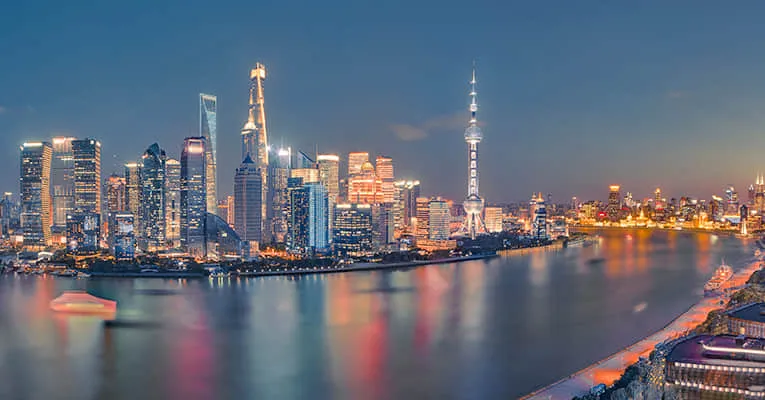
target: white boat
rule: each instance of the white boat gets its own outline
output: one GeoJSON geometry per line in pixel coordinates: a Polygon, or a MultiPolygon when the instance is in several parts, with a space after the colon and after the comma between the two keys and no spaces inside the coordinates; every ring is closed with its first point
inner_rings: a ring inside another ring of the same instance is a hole
{"type": "Polygon", "coordinates": [[[81,271],[80,270],[77,274],[77,277],[80,278],[87,278],[91,277],[91,274],[81,271]]]}
{"type": "Polygon", "coordinates": [[[704,288],[705,294],[714,294],[720,291],[721,288],[731,279],[733,275],[733,271],[730,266],[726,265],[723,260],[721,265],[716,269],[714,274],[706,284],[705,284],[704,288]]]}

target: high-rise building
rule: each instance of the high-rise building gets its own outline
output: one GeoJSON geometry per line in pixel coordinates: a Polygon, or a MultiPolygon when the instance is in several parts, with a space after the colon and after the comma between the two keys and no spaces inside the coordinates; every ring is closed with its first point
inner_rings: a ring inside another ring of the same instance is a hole
{"type": "Polygon", "coordinates": [[[53,152],[51,166],[51,174],[50,181],[52,201],[52,215],[53,227],[63,231],[66,227],[67,221],[66,216],[74,211],[74,157],[72,153],[72,141],[77,139],[71,137],[56,137],[52,139],[52,145],[53,152]]]}
{"type": "Polygon", "coordinates": [[[395,232],[393,208],[394,204],[390,203],[381,203],[379,204],[373,204],[371,210],[372,215],[373,235],[373,248],[381,248],[395,242],[395,232]]]}
{"type": "Polygon", "coordinates": [[[142,248],[148,251],[158,251],[166,245],[166,220],[165,216],[166,208],[165,188],[166,166],[166,153],[155,142],[145,152],[142,157],[141,176],[141,207],[142,215],[141,219],[142,235],[141,240],[142,248]]]}
{"type": "Polygon", "coordinates": [[[124,177],[113,174],[107,178],[105,183],[106,189],[106,212],[109,213],[126,212],[126,180],[124,177]]]}
{"type": "Polygon", "coordinates": [[[234,181],[234,203],[235,207],[234,216],[234,228],[244,243],[246,249],[257,249],[263,238],[263,221],[261,212],[263,197],[263,188],[262,173],[257,167],[249,155],[247,155],[237,170],[234,181]]]}
{"type": "Polygon", "coordinates": [[[295,168],[290,171],[290,178],[301,178],[304,183],[320,183],[320,173],[319,169],[313,168],[295,168]]]}
{"type": "Polygon", "coordinates": [[[125,203],[125,210],[134,216],[134,226],[137,236],[142,236],[141,223],[142,208],[141,205],[142,186],[141,179],[141,164],[133,162],[125,164],[125,186],[126,190],[125,203]]]}
{"type": "Polygon", "coordinates": [[[725,191],[725,201],[726,209],[725,214],[734,216],[738,214],[739,210],[739,205],[738,194],[733,185],[729,185],[725,191]]]}
{"type": "Polygon", "coordinates": [[[72,140],[72,151],[74,159],[74,182],[75,186],[74,207],[76,213],[91,213],[100,215],[101,209],[101,196],[102,192],[101,187],[101,144],[96,140],[92,139],[72,140]]]}
{"type": "Polygon", "coordinates": [[[416,217],[416,200],[420,195],[420,182],[415,180],[402,180],[394,183],[394,187],[396,188],[398,206],[397,207],[398,216],[394,217],[398,222],[395,228],[400,229],[413,228],[412,223],[412,218],[416,217]]]}
{"type": "Polygon", "coordinates": [[[112,222],[108,223],[111,228],[110,239],[110,248],[116,260],[121,261],[129,261],[134,259],[135,253],[136,241],[134,227],[134,216],[129,213],[117,213],[112,216],[112,222]]]}
{"type": "Polygon", "coordinates": [[[531,201],[532,206],[531,209],[533,217],[532,224],[531,236],[538,240],[547,240],[549,236],[547,229],[547,215],[545,201],[542,193],[538,193],[531,201]]]}
{"type": "Polygon", "coordinates": [[[42,247],[50,244],[52,222],[51,214],[50,178],[52,158],[52,147],[50,143],[44,142],[27,142],[20,147],[20,185],[21,207],[20,225],[23,233],[24,245],[32,247],[42,247]]]}
{"type": "Polygon", "coordinates": [[[296,163],[295,167],[298,169],[316,169],[317,167],[316,161],[314,160],[308,155],[302,151],[298,151],[296,158],[296,163]]]}
{"type": "Polygon", "coordinates": [[[306,252],[308,248],[309,222],[309,214],[310,210],[308,189],[303,185],[303,179],[299,177],[293,177],[288,179],[288,195],[287,222],[288,232],[286,238],[287,249],[294,253],[301,253],[306,252]]]}
{"type": "Polygon", "coordinates": [[[466,215],[461,231],[464,234],[474,239],[478,233],[485,233],[486,229],[485,225],[481,217],[484,205],[484,201],[479,194],[478,151],[477,146],[482,140],[482,132],[478,125],[477,118],[477,109],[478,111],[476,84],[476,73],[475,66],[473,66],[471,84],[470,99],[471,97],[469,124],[464,135],[465,140],[468,145],[468,194],[463,204],[466,215]]]}
{"type": "Polygon", "coordinates": [[[392,158],[383,156],[377,156],[375,166],[375,171],[377,176],[381,181],[382,185],[383,201],[385,203],[393,203],[394,201],[395,190],[394,183],[394,171],[392,158]]]}
{"type": "Polygon", "coordinates": [[[205,226],[207,210],[206,179],[207,164],[206,159],[206,141],[204,137],[191,137],[185,139],[181,157],[180,193],[181,211],[181,232],[180,239],[182,248],[191,255],[202,257],[206,255],[205,226]]]}
{"type": "Polygon", "coordinates": [[[12,230],[12,223],[15,205],[15,203],[12,198],[12,193],[6,191],[0,201],[0,232],[5,239],[11,234],[12,230]]]}
{"type": "Polygon", "coordinates": [[[609,187],[608,204],[607,202],[606,212],[610,221],[614,222],[619,220],[621,212],[621,204],[620,185],[610,185],[609,187]]]}
{"type": "Polygon", "coordinates": [[[425,240],[429,239],[429,206],[430,199],[426,197],[418,197],[416,200],[415,216],[414,221],[414,233],[417,240],[425,240]]]}
{"type": "Polygon", "coordinates": [[[233,228],[235,223],[234,221],[235,211],[235,205],[234,196],[229,195],[226,199],[227,205],[228,206],[226,223],[233,228]]]}
{"type": "Polygon", "coordinates": [[[332,203],[336,202],[340,192],[339,189],[339,156],[330,154],[319,154],[317,159],[319,170],[319,182],[327,189],[328,197],[332,203]]]}
{"type": "Polygon", "coordinates": [[[312,252],[323,251],[327,250],[329,246],[329,218],[328,214],[329,210],[328,195],[326,188],[321,183],[308,183],[304,185],[308,198],[308,247],[312,252]]]}
{"type": "Polygon", "coordinates": [[[69,250],[79,252],[94,252],[98,251],[100,242],[100,214],[88,211],[82,211],[67,215],[67,230],[66,234],[67,246],[69,250]]]}
{"type": "Polygon", "coordinates": [[[358,174],[362,173],[362,167],[364,164],[369,162],[369,152],[350,152],[348,160],[348,178],[358,174]]]}
{"type": "Polygon", "coordinates": [[[228,208],[229,210],[228,198],[224,198],[226,199],[219,200],[217,204],[217,211],[216,215],[220,217],[222,221],[226,222],[227,224],[228,216],[228,208]]]}
{"type": "Polygon", "coordinates": [[[485,215],[485,221],[488,233],[498,233],[503,231],[503,209],[500,207],[487,207],[484,209],[485,215]]]}
{"type": "Polygon", "coordinates": [[[269,162],[267,178],[268,189],[267,192],[267,210],[265,226],[265,242],[284,243],[287,232],[287,223],[286,214],[289,200],[287,191],[288,179],[290,178],[291,164],[291,148],[281,148],[279,149],[271,149],[272,153],[269,158],[269,162]]]}
{"type": "Polygon", "coordinates": [[[175,159],[166,159],[166,166],[165,191],[165,204],[166,208],[165,215],[165,234],[166,246],[169,248],[181,248],[181,162],[175,159]]]}
{"type": "Polygon", "coordinates": [[[448,240],[450,235],[450,229],[451,217],[449,204],[444,200],[440,198],[432,198],[428,203],[428,214],[427,218],[428,230],[428,238],[431,240],[448,240]]]}
{"type": "Polygon", "coordinates": [[[269,164],[268,151],[268,143],[264,102],[263,83],[266,77],[266,70],[263,64],[257,62],[255,66],[250,72],[248,119],[242,130],[242,157],[244,160],[248,154],[257,168],[265,172],[265,167],[269,164]]]}
{"type": "Polygon", "coordinates": [[[381,179],[377,175],[374,168],[371,163],[367,161],[361,167],[360,172],[350,177],[349,182],[348,195],[347,200],[357,204],[378,204],[384,202],[383,184],[381,179]]]}
{"type": "Polygon", "coordinates": [[[367,204],[352,204],[344,203],[335,205],[333,222],[334,221],[332,242],[335,253],[342,257],[356,257],[370,255],[372,251],[372,224],[371,205],[367,204]]]}
{"type": "Polygon", "coordinates": [[[206,190],[206,207],[209,212],[215,214],[217,211],[217,115],[217,96],[208,94],[200,94],[199,136],[204,138],[206,142],[205,158],[206,172],[205,170],[206,190]]]}

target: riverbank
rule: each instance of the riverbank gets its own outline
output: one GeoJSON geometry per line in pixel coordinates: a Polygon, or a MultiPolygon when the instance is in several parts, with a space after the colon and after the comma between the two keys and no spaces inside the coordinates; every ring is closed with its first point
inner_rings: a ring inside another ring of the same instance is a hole
{"type": "MultiPolygon", "coordinates": [[[[642,357],[646,358],[655,349],[656,345],[666,342],[681,336],[692,330],[705,321],[710,312],[720,308],[720,302],[728,299],[723,297],[705,297],[691,307],[660,330],[638,342],[629,346],[610,356],[557,381],[522,398],[524,400],[539,399],[551,400],[562,399],[569,400],[575,397],[587,394],[592,387],[601,384],[610,385],[618,379],[628,367],[632,365],[642,357]]],[[[732,279],[731,286],[739,289],[744,286],[750,276],[758,270],[760,265],[760,261],[755,261],[736,273],[732,279]]]]}
{"type": "Polygon", "coordinates": [[[740,233],[736,230],[709,229],[697,228],[683,228],[679,230],[674,228],[670,228],[638,226],[631,227],[613,226],[594,226],[572,225],[568,227],[570,231],[587,231],[585,232],[600,230],[621,230],[623,231],[638,230],[654,231],[652,230],[682,232],[693,233],[703,233],[719,235],[736,236],[740,233]]]}
{"type": "Polygon", "coordinates": [[[342,267],[318,269],[289,271],[264,271],[242,272],[238,274],[241,277],[280,276],[317,274],[361,271],[382,270],[394,270],[415,268],[428,265],[437,264],[456,263],[474,260],[479,260],[499,257],[499,254],[489,254],[429,260],[382,264],[380,263],[355,263],[342,267]]]}

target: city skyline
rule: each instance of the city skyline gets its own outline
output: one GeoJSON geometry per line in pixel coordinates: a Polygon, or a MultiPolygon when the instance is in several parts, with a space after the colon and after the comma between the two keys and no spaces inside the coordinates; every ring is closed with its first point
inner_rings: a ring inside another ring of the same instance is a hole
{"type": "MultiPolygon", "coordinates": [[[[10,38],[25,33],[19,40],[0,42],[18,62],[31,67],[20,70],[13,61],[0,68],[0,82],[6,90],[0,98],[0,166],[13,169],[14,149],[23,142],[60,136],[93,137],[103,142],[103,175],[118,172],[150,143],[157,142],[173,157],[179,158],[183,138],[197,134],[196,96],[201,92],[217,95],[222,105],[218,111],[219,198],[233,191],[233,173],[239,165],[240,129],[247,110],[246,74],[259,60],[267,66],[270,142],[288,144],[295,149],[312,149],[318,144],[320,153],[339,154],[365,150],[394,158],[399,177],[430,182],[429,191],[451,198],[463,197],[463,184],[448,178],[466,174],[461,163],[443,163],[444,157],[456,160],[464,145],[464,83],[469,60],[476,59],[481,67],[483,119],[492,134],[482,153],[482,194],[489,202],[521,201],[534,192],[553,193],[554,198],[600,198],[603,186],[616,181],[640,194],[659,186],[669,192],[708,197],[730,182],[742,191],[749,182],[750,171],[763,170],[756,153],[765,85],[757,76],[765,61],[757,50],[765,35],[752,13],[698,2],[693,9],[672,5],[648,4],[636,11],[609,6],[563,6],[557,11],[541,5],[505,4],[509,21],[486,13],[473,35],[446,31],[434,50],[414,20],[457,22],[459,9],[448,2],[431,16],[422,4],[410,9],[411,17],[396,17],[410,43],[402,48],[380,42],[384,26],[376,19],[361,25],[358,8],[331,17],[332,21],[351,25],[373,41],[369,55],[347,64],[347,51],[362,48],[359,42],[332,28],[308,42],[323,49],[316,63],[303,62],[306,56],[283,45],[303,38],[293,24],[273,28],[273,39],[254,47],[241,41],[242,19],[229,6],[209,11],[212,21],[231,21],[224,29],[204,33],[198,49],[191,45],[200,33],[173,19],[184,39],[165,35],[158,14],[145,15],[146,34],[156,36],[163,46],[177,49],[169,54],[126,45],[135,38],[133,28],[112,18],[107,6],[67,13],[83,27],[57,36],[49,30],[33,31],[43,20],[24,18],[25,10],[12,10],[2,18],[10,38]],[[104,39],[128,58],[158,58],[166,67],[145,66],[117,67],[118,59],[100,58],[104,39]],[[82,44],[77,60],[53,50],[60,39],[82,44]],[[540,166],[530,175],[525,166],[535,162],[532,149],[539,138],[545,145],[540,166]],[[191,50],[210,50],[209,57],[190,67],[183,57],[191,50]],[[591,29],[570,32],[571,25],[585,18],[591,29]],[[39,76],[66,74],[65,80],[39,82],[39,76]],[[114,30],[106,30],[98,20],[114,22],[114,30]],[[706,51],[725,55],[711,61],[705,56],[706,51]],[[93,39],[99,31],[112,33],[107,38],[93,39]],[[589,146],[597,155],[574,150],[589,146]],[[39,53],[54,61],[36,62],[39,53]],[[727,168],[715,168],[724,158],[727,168]],[[594,34],[608,30],[609,37],[594,34]],[[417,56],[427,48],[428,57],[417,56]],[[75,92],[82,96],[58,95],[75,92]]],[[[177,17],[201,18],[198,9],[179,10],[177,17]]],[[[16,187],[13,177],[2,177],[0,183],[7,191],[16,187]]],[[[123,10],[125,22],[142,18],[130,10],[123,10]]],[[[380,19],[398,9],[395,4],[381,13],[380,19]]],[[[268,12],[284,13],[278,6],[268,12]]]]}

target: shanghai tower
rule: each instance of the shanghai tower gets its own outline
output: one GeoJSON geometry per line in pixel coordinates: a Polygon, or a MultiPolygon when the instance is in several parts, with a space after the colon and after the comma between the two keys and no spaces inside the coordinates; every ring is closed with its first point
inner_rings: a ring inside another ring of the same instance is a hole
{"type": "Polygon", "coordinates": [[[249,155],[253,160],[257,168],[265,168],[268,164],[268,153],[267,149],[268,145],[265,110],[264,103],[263,82],[266,76],[266,70],[263,64],[257,62],[255,68],[251,69],[250,74],[249,100],[248,113],[248,119],[242,130],[242,159],[249,155]]]}

